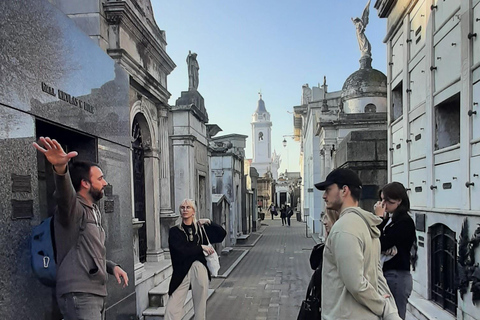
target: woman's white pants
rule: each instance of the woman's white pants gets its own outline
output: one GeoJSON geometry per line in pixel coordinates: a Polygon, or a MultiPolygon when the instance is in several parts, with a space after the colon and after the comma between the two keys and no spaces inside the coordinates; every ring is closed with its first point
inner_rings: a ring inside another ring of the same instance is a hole
{"type": "Polygon", "coordinates": [[[206,320],[206,303],[208,295],[209,281],[206,267],[200,261],[195,261],[190,268],[189,271],[179,286],[168,299],[165,312],[165,320],[181,320],[184,315],[183,305],[184,306],[188,291],[191,284],[192,292],[192,296],[194,307],[194,320],[206,320]]]}

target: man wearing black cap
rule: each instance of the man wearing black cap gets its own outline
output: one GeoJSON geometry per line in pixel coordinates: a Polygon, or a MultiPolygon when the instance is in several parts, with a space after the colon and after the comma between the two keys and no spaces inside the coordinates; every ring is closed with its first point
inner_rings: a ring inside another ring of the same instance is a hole
{"type": "Polygon", "coordinates": [[[333,226],[326,241],[324,252],[322,280],[322,319],[327,320],[353,319],[360,320],[382,319],[391,320],[399,320],[398,312],[394,301],[382,272],[380,264],[380,232],[377,226],[382,220],[373,214],[358,207],[358,202],[361,196],[362,184],[357,174],[349,169],[340,168],[332,171],[323,182],[315,184],[316,189],[324,190],[323,198],[327,208],[340,211],[340,218],[333,226]]]}

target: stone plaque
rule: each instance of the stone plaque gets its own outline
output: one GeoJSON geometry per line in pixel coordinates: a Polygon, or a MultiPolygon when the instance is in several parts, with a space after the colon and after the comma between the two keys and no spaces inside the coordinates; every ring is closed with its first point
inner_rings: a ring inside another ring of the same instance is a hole
{"type": "Polygon", "coordinates": [[[105,200],[104,203],[104,209],[105,213],[113,213],[114,211],[114,201],[112,200],[105,200]]]}
{"type": "Polygon", "coordinates": [[[12,204],[12,219],[29,219],[33,218],[33,200],[11,200],[12,204]]]}
{"type": "Polygon", "coordinates": [[[105,186],[104,191],[104,195],[107,197],[111,197],[113,194],[113,186],[109,184],[105,186]]]}
{"type": "Polygon", "coordinates": [[[425,214],[416,213],[415,216],[415,220],[416,230],[420,231],[425,232],[425,227],[426,221],[425,223],[426,218],[425,214]]]}
{"type": "Polygon", "coordinates": [[[12,192],[24,192],[31,193],[31,179],[30,175],[23,175],[11,174],[12,186],[12,192]]]}

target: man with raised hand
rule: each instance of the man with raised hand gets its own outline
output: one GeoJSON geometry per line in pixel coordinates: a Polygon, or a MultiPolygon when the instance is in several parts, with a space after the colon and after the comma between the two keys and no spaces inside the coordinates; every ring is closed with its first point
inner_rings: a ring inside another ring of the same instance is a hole
{"type": "Polygon", "coordinates": [[[66,154],[60,144],[54,139],[40,137],[39,144],[33,143],[34,147],[43,154],[53,167],[56,188],[55,195],[57,205],[54,215],[54,222],[57,270],[56,285],[57,302],[65,320],[87,319],[92,320],[103,320],[105,316],[105,307],[107,272],[115,276],[120,285],[123,278],[123,287],[128,286],[128,275],[120,266],[111,261],[106,260],[105,233],[101,223],[102,219],[100,210],[95,203],[104,196],[104,188],[107,184],[99,166],[93,163],[81,161],[77,161],[67,166],[70,160],[79,154],[73,151],[66,154]]]}
{"type": "Polygon", "coordinates": [[[315,184],[316,189],[324,190],[323,198],[326,204],[327,209],[337,210],[340,214],[339,220],[334,224],[327,239],[324,251],[322,279],[322,320],[345,320],[349,319],[364,320],[380,319],[389,320],[400,320],[396,306],[383,274],[380,263],[380,231],[376,226],[382,222],[377,216],[358,207],[358,202],[361,196],[362,184],[357,174],[353,170],[340,168],[332,171],[323,182],[315,184]]]}

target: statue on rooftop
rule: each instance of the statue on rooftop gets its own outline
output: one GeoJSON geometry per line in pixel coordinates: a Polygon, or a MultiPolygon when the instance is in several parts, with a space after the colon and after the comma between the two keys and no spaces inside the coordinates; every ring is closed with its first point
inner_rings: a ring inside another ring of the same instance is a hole
{"type": "Polygon", "coordinates": [[[199,79],[199,65],[197,59],[197,53],[192,53],[189,49],[189,53],[186,60],[188,68],[189,86],[189,91],[192,90],[196,90],[198,89],[199,79]]]}
{"type": "Polygon", "coordinates": [[[353,18],[352,17],[352,21],[356,28],[356,33],[358,42],[362,57],[371,57],[371,46],[368,40],[365,35],[365,30],[368,24],[369,20],[369,12],[370,0],[369,0],[363,12],[361,20],[359,17],[353,18]]]}

